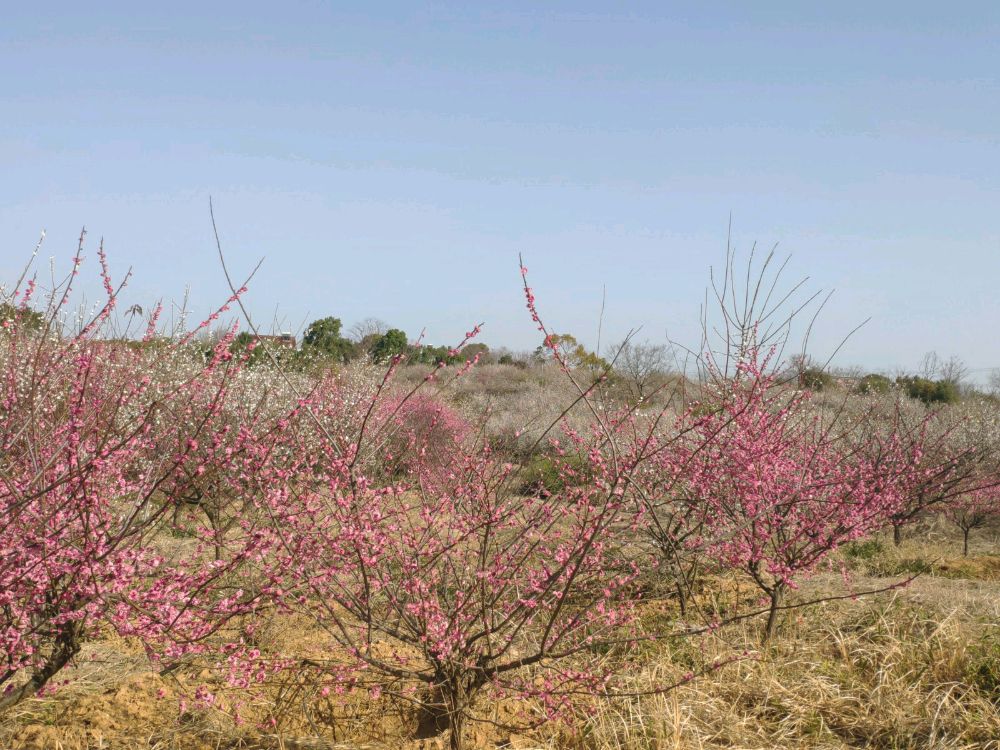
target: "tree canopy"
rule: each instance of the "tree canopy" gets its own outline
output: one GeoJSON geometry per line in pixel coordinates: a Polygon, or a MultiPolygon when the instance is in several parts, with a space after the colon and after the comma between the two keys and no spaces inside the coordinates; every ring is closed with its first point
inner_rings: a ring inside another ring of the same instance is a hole
{"type": "Polygon", "coordinates": [[[372,360],[377,363],[381,363],[386,362],[395,356],[405,352],[408,342],[406,334],[402,330],[393,328],[388,331],[376,339],[369,350],[372,360]]]}
{"type": "Polygon", "coordinates": [[[325,357],[331,358],[339,362],[344,362],[351,358],[354,345],[351,341],[341,335],[342,321],[337,317],[326,317],[314,321],[309,325],[303,338],[302,349],[306,352],[325,357]]]}

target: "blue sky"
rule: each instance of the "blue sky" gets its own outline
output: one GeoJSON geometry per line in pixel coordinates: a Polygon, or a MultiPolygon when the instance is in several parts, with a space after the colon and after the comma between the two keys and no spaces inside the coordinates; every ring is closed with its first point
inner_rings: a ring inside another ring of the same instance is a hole
{"type": "Polygon", "coordinates": [[[874,319],[846,345],[837,362],[874,368],[916,367],[925,351],[960,356],[976,369],[1000,366],[1000,75],[1000,5],[993,3],[516,3],[492,4],[176,3],[37,3],[6,6],[0,30],[0,234],[0,274],[7,280],[46,227],[45,254],[68,260],[81,225],[104,239],[114,268],[135,267],[129,301],[180,297],[189,284],[196,311],[206,311],[226,291],[213,250],[207,203],[211,194],[231,265],[245,269],[267,258],[249,299],[255,314],[289,329],[326,314],[351,322],[372,315],[436,342],[450,341],[481,319],[486,343],[527,348],[538,342],[520,296],[516,254],[524,253],[543,313],[554,328],[594,343],[602,292],[606,288],[605,340],[643,324],[642,338],[697,341],[698,310],[710,266],[723,260],[729,216],[738,250],[757,243],[792,255],[788,278],[810,275],[813,288],[838,289],[812,339],[820,355],[864,317],[874,319]]]}

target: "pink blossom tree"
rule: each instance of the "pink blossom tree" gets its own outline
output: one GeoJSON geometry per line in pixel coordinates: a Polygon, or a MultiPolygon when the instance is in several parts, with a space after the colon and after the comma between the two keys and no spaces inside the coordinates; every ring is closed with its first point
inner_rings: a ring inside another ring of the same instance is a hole
{"type": "Polygon", "coordinates": [[[952,500],[945,507],[945,516],[960,529],[963,535],[963,556],[968,556],[969,548],[969,536],[971,531],[986,526],[1000,514],[1000,491],[995,487],[990,487],[975,490],[952,500]]]}
{"type": "Polygon", "coordinates": [[[931,411],[897,399],[889,402],[873,399],[865,404],[865,411],[852,438],[854,449],[871,461],[897,461],[900,501],[888,519],[896,546],[901,543],[903,529],[936,510],[946,510],[955,502],[968,495],[995,490],[1000,483],[1000,467],[995,442],[983,435],[968,414],[953,411],[951,407],[931,411]]]}
{"type": "MultiPolygon", "coordinates": [[[[284,430],[287,440],[310,447],[290,455],[308,457],[286,467],[285,480],[271,483],[274,500],[266,501],[277,540],[273,553],[284,605],[310,616],[354,662],[311,665],[334,687],[369,683],[374,695],[388,690],[421,706],[420,735],[447,733],[452,747],[461,748],[467,723],[485,718],[476,711],[481,698],[530,697],[541,712],[533,721],[550,719],[567,707],[574,693],[612,693],[613,669],[593,654],[612,648],[627,652],[642,640],[634,625],[640,599],[635,583],[645,564],[634,544],[646,512],[637,495],[641,468],[662,445],[638,431],[629,411],[611,415],[590,403],[595,383],[579,387],[579,400],[593,408],[594,422],[589,432],[577,433],[565,428],[569,444],[558,450],[572,451],[583,460],[582,481],[568,483],[557,492],[521,493],[514,478],[516,467],[494,454],[486,442],[455,426],[447,408],[415,392],[387,397],[397,357],[353,432],[344,433],[338,405],[344,401],[326,390],[301,399],[299,412],[284,430]],[[379,458],[392,461],[396,471],[377,473],[379,458]],[[424,441],[435,435],[434,451],[424,441]]],[[[424,388],[449,376],[441,364],[423,382],[424,388]]],[[[531,290],[525,286],[529,309],[542,329],[531,290]]]]}
{"type": "Polygon", "coordinates": [[[675,458],[704,525],[705,549],[724,565],[746,572],[769,599],[769,613],[763,636],[765,642],[773,634],[785,596],[800,575],[809,573],[839,546],[881,527],[900,504],[895,462],[875,463],[842,448],[828,426],[804,411],[809,395],[780,388],[767,356],[750,347],[735,366],[735,377],[718,380],[718,387],[702,405],[708,413],[695,418],[693,447],[678,452],[675,458]]]}
{"type": "MultiPolygon", "coordinates": [[[[95,314],[72,331],[63,321],[82,262],[83,235],[68,278],[49,292],[39,326],[21,326],[22,320],[32,318],[36,281],[26,273],[12,291],[11,306],[19,312],[0,331],[0,654],[0,709],[7,708],[46,687],[99,628],[108,626],[143,637],[151,652],[175,656],[191,650],[229,618],[253,609],[261,592],[232,591],[226,579],[241,563],[240,557],[212,561],[197,535],[182,557],[171,557],[156,539],[173,506],[167,489],[186,465],[196,474],[202,471],[201,461],[191,462],[212,428],[233,372],[238,366],[221,344],[207,362],[197,362],[181,342],[161,349],[108,337],[121,288],[113,285],[102,248],[98,253],[106,298],[95,314]],[[155,361],[179,375],[170,383],[156,383],[151,375],[155,361]],[[175,438],[169,446],[162,441],[164,421],[175,438]]],[[[156,312],[152,313],[143,341],[150,344],[156,329],[156,312]]]]}

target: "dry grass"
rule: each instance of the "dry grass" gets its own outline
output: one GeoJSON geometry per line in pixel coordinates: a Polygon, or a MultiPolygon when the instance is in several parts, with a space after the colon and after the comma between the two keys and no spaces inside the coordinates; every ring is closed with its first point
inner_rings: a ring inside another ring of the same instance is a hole
{"type": "MultiPolygon", "coordinates": [[[[499,747],[586,750],[737,748],[882,748],[889,750],[1000,748],[1000,541],[993,530],[981,530],[973,537],[972,554],[964,559],[955,533],[945,525],[932,522],[894,548],[890,539],[867,540],[842,551],[857,590],[879,588],[900,575],[922,573],[907,588],[857,600],[841,600],[788,613],[773,644],[759,652],[759,623],[747,622],[726,629],[719,639],[647,647],[642,667],[630,673],[625,687],[638,694],[672,680],[696,664],[748,650],[749,658],[715,671],[669,693],[609,701],[584,700],[566,725],[543,727],[529,735],[512,735],[487,724],[471,726],[469,746],[480,750],[499,747]]],[[[271,748],[402,748],[424,750],[445,746],[445,739],[411,740],[416,721],[414,709],[388,697],[373,702],[365,690],[323,698],[307,676],[277,678],[252,695],[226,694],[219,674],[195,662],[164,678],[151,671],[139,642],[110,637],[86,647],[79,664],[66,675],[71,681],[52,696],[28,700],[4,716],[0,729],[0,748],[69,750],[271,748]],[[242,704],[246,724],[238,725],[227,711],[180,708],[197,686],[206,684],[242,704]]],[[[259,647],[275,656],[305,658],[331,655],[332,645],[309,621],[277,618],[258,631],[259,647]]],[[[806,581],[798,595],[808,599],[844,590],[840,574],[827,573],[806,581]]],[[[712,584],[712,591],[734,590],[734,579],[712,584]]],[[[510,706],[480,706],[481,712],[510,712],[510,706]]]]}
{"type": "MultiPolygon", "coordinates": [[[[589,721],[587,748],[852,748],[1000,748],[1000,693],[977,673],[982,666],[1000,658],[1000,641],[970,608],[928,609],[924,603],[936,589],[936,584],[878,597],[875,601],[829,605],[794,618],[771,648],[754,659],[741,662],[666,695],[609,706],[589,721]]],[[[653,663],[634,680],[637,691],[656,683],[660,670],[669,669],[669,660],[653,663]]],[[[993,586],[980,597],[967,597],[969,605],[991,601],[994,616],[1000,599],[1000,587],[993,586]]],[[[750,627],[741,635],[749,649],[755,642],[755,632],[750,627]]],[[[954,606],[954,596],[945,596],[946,607],[954,606]]]]}

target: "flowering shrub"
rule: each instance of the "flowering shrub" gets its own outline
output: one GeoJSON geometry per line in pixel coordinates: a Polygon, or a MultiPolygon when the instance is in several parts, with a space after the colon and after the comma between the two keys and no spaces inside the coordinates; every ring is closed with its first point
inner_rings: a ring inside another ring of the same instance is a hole
{"type": "Polygon", "coordinates": [[[307,511],[284,526],[288,553],[285,565],[303,608],[381,684],[423,703],[428,722],[441,730],[450,727],[455,747],[478,693],[536,695],[551,713],[562,707],[568,689],[600,685],[602,676],[588,667],[578,671],[561,667],[562,661],[606,639],[631,618],[627,589],[638,570],[616,566],[611,554],[620,538],[615,530],[634,511],[616,488],[581,487],[563,494],[555,504],[540,496],[525,497],[504,490],[513,467],[493,460],[488,453],[463,454],[456,449],[448,476],[417,474],[396,485],[375,488],[352,476],[345,461],[329,460],[326,488],[295,502],[307,511]]]}
{"type": "Polygon", "coordinates": [[[553,493],[521,494],[513,480],[514,468],[481,441],[467,439],[468,426],[434,398],[412,392],[374,401],[352,443],[342,444],[327,430],[311,431],[310,418],[323,425],[330,404],[308,399],[286,435],[299,428],[313,440],[311,472],[324,483],[319,487],[291,474],[275,528],[280,540],[278,558],[287,605],[311,616],[355,661],[354,667],[332,667],[323,678],[342,685],[364,680],[420,703],[425,732],[449,730],[452,747],[459,747],[479,694],[534,696],[549,718],[565,708],[573,691],[602,691],[610,675],[584,657],[605,642],[626,642],[636,603],[632,585],[641,568],[619,554],[633,537],[642,511],[630,493],[630,475],[642,457],[632,452],[607,460],[601,438],[576,437],[576,451],[587,458],[589,481],[553,493]],[[390,477],[370,474],[370,453],[397,467],[390,477]]]}
{"type": "Polygon", "coordinates": [[[859,421],[860,428],[852,438],[855,449],[872,460],[885,460],[895,445],[900,502],[888,518],[896,545],[901,542],[903,528],[933,511],[946,509],[953,501],[971,493],[1000,486],[1000,467],[997,463],[999,452],[990,409],[975,415],[949,406],[934,411],[918,405],[916,410],[894,399],[887,401],[867,401],[868,410],[859,421]]]}
{"type": "Polygon", "coordinates": [[[797,576],[810,571],[839,546],[883,526],[902,501],[896,475],[898,463],[886,459],[872,461],[846,451],[821,421],[802,413],[809,394],[804,392],[790,393],[776,387],[776,375],[768,369],[769,358],[750,347],[744,360],[736,365],[736,377],[721,382],[705,415],[694,418],[691,447],[679,449],[673,458],[701,523],[705,551],[726,566],[744,570],[771,601],[764,639],[773,634],[784,595],[797,576]]]}
{"type": "Polygon", "coordinates": [[[386,464],[399,470],[439,472],[451,465],[454,455],[470,435],[470,426],[448,405],[426,393],[416,392],[408,397],[397,395],[379,401],[375,429],[380,431],[379,453],[386,464]]]}
{"type": "MultiPolygon", "coordinates": [[[[206,463],[194,459],[205,442],[214,443],[214,425],[232,373],[239,367],[222,344],[207,363],[191,368],[189,353],[179,344],[155,353],[161,364],[173,363],[182,375],[169,385],[153,382],[145,349],[102,338],[118,300],[101,250],[101,277],[108,297],[95,316],[72,335],[59,323],[83,258],[78,253],[66,283],[51,292],[41,326],[21,327],[19,316],[29,309],[36,288],[32,279],[12,293],[20,314],[5,325],[0,339],[0,619],[0,710],[42,689],[77,653],[94,631],[110,625],[123,633],[140,635],[152,652],[173,656],[196,649],[200,640],[220,627],[225,620],[252,608],[258,595],[230,589],[225,580],[243,558],[210,561],[199,543],[169,565],[156,537],[170,511],[171,498],[163,493],[181,473],[201,474],[206,463]],[[163,441],[163,425],[169,424],[170,442],[163,441]]],[[[157,322],[153,312],[145,338],[151,339],[157,322]]]]}
{"type": "Polygon", "coordinates": [[[969,549],[969,535],[972,530],[986,526],[989,522],[1000,515],[1000,491],[995,486],[980,488],[954,499],[945,506],[945,516],[959,528],[963,535],[963,555],[967,557],[969,549]]]}

